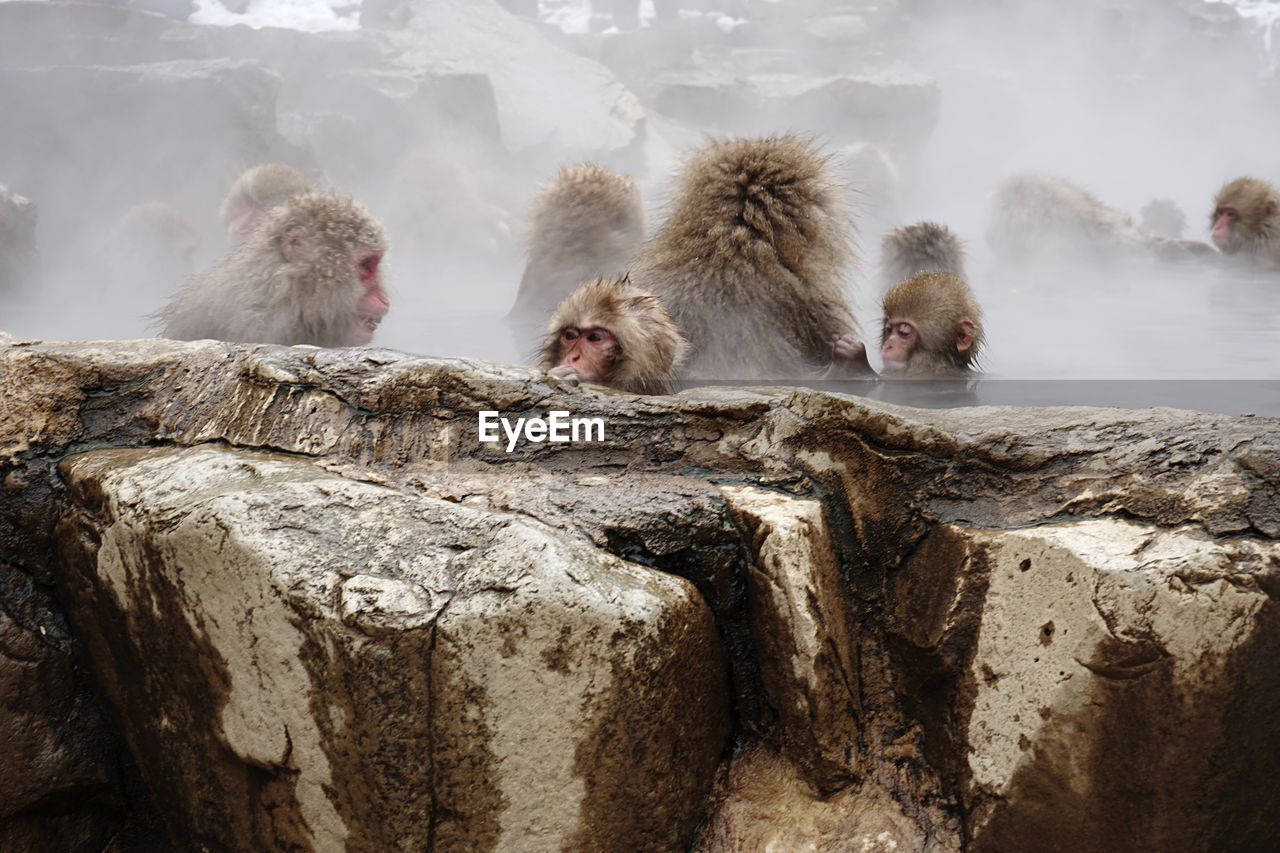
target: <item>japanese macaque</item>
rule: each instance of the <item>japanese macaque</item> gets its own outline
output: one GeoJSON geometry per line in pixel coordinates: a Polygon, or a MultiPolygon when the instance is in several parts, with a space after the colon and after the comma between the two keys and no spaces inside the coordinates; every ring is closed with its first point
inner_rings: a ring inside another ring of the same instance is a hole
{"type": "Polygon", "coordinates": [[[983,340],[983,331],[981,314],[971,291],[961,279],[945,273],[921,273],[897,285],[884,296],[881,353],[883,364],[882,375],[892,378],[944,378],[965,376],[973,373],[983,340]]]}
{"type": "Polygon", "coordinates": [[[32,273],[36,259],[35,235],[37,219],[37,208],[29,199],[12,192],[0,183],[0,291],[19,287],[32,273]]]}
{"type": "Polygon", "coordinates": [[[961,241],[946,225],[930,222],[921,222],[894,229],[881,240],[881,285],[886,289],[921,272],[946,272],[962,280],[966,278],[964,267],[964,250],[961,241]]]}
{"type": "Polygon", "coordinates": [[[687,354],[688,345],[658,298],[634,286],[624,276],[599,278],[581,286],[567,297],[559,307],[548,327],[542,353],[541,366],[559,378],[574,380],[638,394],[668,394],[677,367],[687,354]]]}
{"type": "Polygon", "coordinates": [[[1110,260],[1151,257],[1169,260],[1212,254],[1212,248],[1202,243],[1158,237],[1143,232],[1127,214],[1106,205],[1087,191],[1063,179],[1043,175],[1023,174],[1005,180],[992,195],[987,241],[997,255],[1016,260],[1035,258],[1054,260],[1110,260]]]}
{"type": "Polygon", "coordinates": [[[845,359],[846,351],[835,352],[834,343],[854,334],[854,320],[844,287],[855,261],[844,191],[832,174],[829,162],[810,142],[793,136],[716,141],[695,154],[683,169],[667,220],[642,249],[631,271],[631,281],[660,298],[691,345],[690,359],[680,375],[691,378],[753,380],[806,378],[824,365],[844,375],[871,375],[864,358],[845,359]]]}
{"type": "Polygon", "coordinates": [[[623,272],[644,241],[646,228],[644,208],[639,189],[631,178],[588,163],[564,167],[533,201],[529,218],[527,261],[511,317],[544,319],[581,283],[603,276],[612,276],[623,272]]]}
{"type": "Polygon", "coordinates": [[[132,289],[148,289],[158,292],[170,292],[193,271],[195,254],[200,242],[199,234],[186,216],[168,203],[154,201],[135,205],[127,210],[111,228],[106,249],[111,260],[111,278],[115,284],[132,289]]]}
{"type": "Polygon", "coordinates": [[[1249,177],[1241,177],[1226,184],[1217,193],[1212,219],[1211,237],[1215,245],[1226,255],[1246,257],[1262,269],[1280,269],[1280,192],[1267,182],[1249,177]]]}
{"type": "Polygon", "coordinates": [[[1140,227],[1143,232],[1152,236],[1174,240],[1180,240],[1183,236],[1187,223],[1184,211],[1171,199],[1159,198],[1151,201],[1140,210],[1140,227]]]}
{"type": "Polygon", "coordinates": [[[245,239],[268,212],[285,203],[294,196],[310,191],[312,185],[304,175],[292,167],[277,163],[269,163],[253,167],[244,172],[232,185],[223,202],[220,211],[220,220],[227,232],[229,240],[234,244],[245,239]]]}
{"type": "Polygon", "coordinates": [[[159,315],[165,337],[185,340],[204,338],[241,342],[331,347],[367,345],[390,306],[381,279],[381,264],[386,248],[381,227],[362,206],[345,197],[307,192],[272,210],[247,239],[206,272],[193,275],[159,315]]]}

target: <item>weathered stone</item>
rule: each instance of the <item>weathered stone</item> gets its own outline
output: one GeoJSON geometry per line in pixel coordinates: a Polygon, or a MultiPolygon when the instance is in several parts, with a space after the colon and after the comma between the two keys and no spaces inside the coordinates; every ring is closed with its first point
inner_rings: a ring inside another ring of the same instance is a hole
{"type": "MultiPolygon", "coordinates": [[[[998,409],[926,411],[796,389],[702,389],[648,399],[565,385],[534,370],[420,358],[385,350],[315,350],[156,341],[73,344],[0,341],[0,560],[36,588],[58,588],[81,649],[172,835],[198,827],[253,840],[420,838],[408,815],[434,814],[437,845],[486,847],[495,839],[520,839],[524,846],[599,846],[601,837],[685,842],[704,816],[709,848],[1005,849],[1081,843],[1091,849],[1268,849],[1277,845],[1274,725],[1280,688],[1268,664],[1278,651],[1279,422],[1166,410],[998,409]],[[477,441],[478,410],[522,417],[560,409],[606,421],[602,443],[494,445],[477,441]],[[648,601],[635,638],[604,639],[636,600],[648,601]],[[736,757],[715,753],[731,700],[736,757]],[[223,819],[229,799],[252,788],[254,806],[223,819]],[[721,771],[710,802],[696,794],[717,763],[721,771]],[[546,824],[521,822],[541,803],[546,824]],[[650,724],[678,717],[683,734],[650,724]]],[[[16,712],[51,716],[29,689],[16,712]]]]}
{"type": "MultiPolygon", "coordinates": [[[[1157,848],[1171,850],[1260,849],[1274,828],[1263,824],[1254,793],[1268,787],[1278,738],[1268,722],[1280,713],[1280,680],[1267,665],[1280,648],[1273,588],[1280,573],[1280,545],[1248,539],[1211,539],[1191,529],[1164,529],[1112,520],[1096,520],[1010,531],[977,530],[951,525],[932,532],[897,577],[895,617],[904,641],[940,663],[932,681],[950,678],[956,686],[942,704],[920,708],[925,743],[946,760],[965,801],[972,850],[1157,848]],[[1135,772],[1166,780],[1196,778],[1195,787],[1139,782],[1135,772]]],[[[922,691],[914,681],[903,690],[922,691]]]]}
{"type": "Polygon", "coordinates": [[[563,156],[575,156],[571,152],[606,152],[623,150],[637,143],[645,114],[638,100],[602,66],[558,48],[543,37],[534,26],[508,13],[494,0],[448,0],[417,5],[410,35],[400,36],[404,50],[401,62],[414,69],[487,74],[492,82],[503,124],[503,139],[510,148],[525,148],[555,139],[563,156]],[[555,97],[547,97],[548,87],[554,87],[555,97]]]}
{"type": "Polygon", "coordinates": [[[809,782],[823,794],[847,786],[858,774],[857,746],[860,733],[858,673],[851,658],[856,647],[849,634],[857,629],[855,617],[845,600],[838,567],[821,503],[753,488],[724,487],[730,507],[747,533],[754,561],[748,576],[753,628],[766,691],[779,716],[779,737],[794,763],[803,768],[809,782]]]}
{"type": "Polygon", "coordinates": [[[62,466],[71,497],[57,534],[71,621],[87,644],[99,683],[124,720],[127,737],[174,838],[199,838],[229,849],[423,849],[435,846],[543,850],[687,846],[728,734],[728,696],[711,616],[690,584],[624,562],[533,523],[344,479],[303,461],[209,448],[184,451],[105,451],[73,457],[62,466]]]}

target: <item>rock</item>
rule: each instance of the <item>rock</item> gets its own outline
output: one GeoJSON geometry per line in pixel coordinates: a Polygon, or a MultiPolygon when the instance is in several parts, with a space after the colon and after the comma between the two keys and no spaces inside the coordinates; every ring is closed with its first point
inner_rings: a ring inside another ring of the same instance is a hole
{"type": "Polygon", "coordinates": [[[765,690],[778,715],[777,737],[812,787],[825,794],[846,786],[859,774],[857,745],[861,729],[858,672],[850,657],[855,647],[849,632],[857,627],[841,586],[838,566],[821,504],[754,488],[724,487],[725,498],[753,546],[752,570],[748,575],[753,625],[765,690]]]}
{"type": "Polygon", "coordinates": [[[915,157],[924,148],[938,121],[941,92],[933,82],[901,77],[835,77],[815,82],[812,78],[792,74],[759,75],[749,78],[735,78],[712,72],[673,71],[662,76],[654,96],[655,109],[674,118],[727,133],[767,134],[779,127],[803,127],[834,144],[869,142],[879,144],[901,156],[915,157]]]}
{"type": "MultiPolygon", "coordinates": [[[[421,358],[381,349],[326,350],[155,341],[0,345],[0,566],[15,582],[0,587],[0,609],[10,616],[37,599],[93,671],[36,669],[10,702],[10,715],[49,721],[63,752],[25,765],[26,802],[49,802],[70,767],[99,791],[112,825],[145,823],[148,794],[171,846],[193,836],[232,848],[421,846],[542,848],[661,847],[896,850],[1139,849],[1271,849],[1277,846],[1278,678],[1280,565],[1280,420],[1161,410],[990,408],[933,412],[798,389],[697,389],[649,399],[565,385],[536,370],[421,358]],[[479,442],[478,411],[528,417],[558,410],[605,421],[604,441],[574,444],[479,442]],[[114,775],[97,762],[93,727],[62,723],[66,695],[104,702],[126,761],[114,775]]],[[[85,817],[68,806],[64,828],[85,817]]]]}
{"type": "Polygon", "coordinates": [[[561,159],[626,149],[638,143],[644,112],[638,100],[602,66],[558,48],[543,37],[533,25],[510,14],[494,0],[441,0],[417,6],[410,34],[396,34],[405,50],[401,61],[409,68],[436,73],[484,73],[490,77],[501,115],[503,140],[510,149],[522,149],[553,140],[558,146],[561,159]]]}
{"type": "Polygon", "coordinates": [[[52,596],[6,559],[0,558],[0,739],[5,745],[0,757],[0,848],[7,850],[48,850],[105,849],[109,839],[119,832],[126,819],[126,807],[119,783],[114,740],[98,701],[73,661],[69,631],[52,596]]]}
{"type": "MultiPolygon", "coordinates": [[[[1214,540],[1188,528],[1168,530],[1115,520],[1098,520],[1013,531],[973,531],[950,526],[930,535],[953,539],[948,551],[966,561],[959,567],[925,544],[931,565],[906,565],[897,597],[899,607],[910,607],[919,584],[969,574],[958,588],[985,581],[987,589],[972,656],[961,675],[949,731],[964,733],[951,754],[968,758],[957,770],[963,788],[972,850],[1009,850],[1041,846],[1045,838],[1070,838],[1071,849],[1109,849],[1126,844],[1159,849],[1248,849],[1264,836],[1250,791],[1267,787],[1275,768],[1269,757],[1280,742],[1272,724],[1280,707],[1280,678],[1261,664],[1280,651],[1272,586],[1280,559],[1280,545],[1243,539],[1214,540]],[[1196,781],[1196,786],[1135,784],[1135,772],[1196,781]]],[[[925,622],[943,629],[934,646],[948,644],[949,620],[925,622]]],[[[941,728],[925,732],[926,743],[947,737],[941,728]]]]}
{"type": "Polygon", "coordinates": [[[625,563],[535,523],[349,480],[288,457],[199,448],[185,451],[104,451],[75,457],[62,467],[72,495],[56,533],[71,621],[88,643],[98,681],[125,721],[125,732],[173,838],[201,838],[228,849],[493,847],[517,849],[687,847],[728,735],[728,696],[712,618],[691,584],[625,563]]]}

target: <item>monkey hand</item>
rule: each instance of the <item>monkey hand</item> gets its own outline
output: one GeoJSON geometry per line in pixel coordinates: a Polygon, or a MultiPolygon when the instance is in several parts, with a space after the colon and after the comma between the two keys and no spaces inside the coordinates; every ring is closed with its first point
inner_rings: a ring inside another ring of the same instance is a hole
{"type": "Polygon", "coordinates": [[[872,378],[878,376],[870,365],[864,343],[855,339],[852,335],[844,334],[833,338],[831,364],[823,378],[828,379],[872,378]]]}
{"type": "Polygon", "coordinates": [[[555,378],[560,379],[574,386],[580,385],[582,381],[582,377],[573,367],[566,365],[559,365],[549,370],[548,373],[555,378]]]}

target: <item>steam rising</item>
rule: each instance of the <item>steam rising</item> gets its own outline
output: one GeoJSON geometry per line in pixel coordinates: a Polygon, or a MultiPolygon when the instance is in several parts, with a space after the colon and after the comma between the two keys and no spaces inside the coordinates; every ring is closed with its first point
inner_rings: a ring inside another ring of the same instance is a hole
{"type": "MultiPolygon", "coordinates": [[[[1002,178],[1022,170],[1062,176],[1133,216],[1153,198],[1171,198],[1188,216],[1188,239],[1206,240],[1212,195],[1223,182],[1246,173],[1280,184],[1279,2],[1208,0],[852,3],[697,3],[713,10],[663,20],[649,1],[638,6],[638,29],[617,26],[588,2],[541,2],[542,21],[518,20],[492,0],[376,4],[411,10],[375,33],[371,0],[251,0],[247,4],[197,0],[189,24],[138,15],[138,35],[109,42],[95,30],[60,41],[65,23],[46,15],[0,17],[0,104],[9,119],[0,146],[0,181],[38,204],[42,270],[18,290],[0,293],[0,329],[23,337],[103,339],[154,335],[147,319],[180,282],[123,280],[104,267],[113,222],[133,204],[159,200],[179,207],[202,234],[195,266],[207,269],[227,246],[213,218],[226,187],[241,168],[271,159],[287,162],[367,205],[387,225],[392,308],[375,343],[424,354],[529,362],[530,343],[502,322],[520,280],[522,224],[528,202],[559,164],[587,159],[637,176],[657,227],[673,170],[705,133],[791,131],[816,134],[833,152],[871,143],[890,160],[892,199],[861,195],[856,311],[873,351],[878,340],[877,245],[889,226],[922,220],[944,222],[965,240],[971,284],[987,316],[986,371],[1001,378],[1280,379],[1280,273],[1148,262],[1015,268],[997,262],[984,242],[988,195],[1002,178]],[[855,114],[835,95],[813,94],[839,76],[865,81],[877,113],[855,114]],[[143,68],[165,103],[119,106],[143,68]],[[275,106],[262,128],[241,126],[260,104],[275,106]],[[697,102],[709,80],[722,87],[716,101],[697,102]],[[444,164],[438,174],[422,174],[424,152],[444,164]],[[28,96],[33,85],[47,94],[47,115],[28,96]],[[433,243],[447,224],[478,223],[433,243]],[[79,103],[80,121],[64,122],[69,102],[79,103]],[[925,115],[936,86],[937,126],[925,115]]],[[[0,14],[43,4],[3,2],[0,14]]]]}

